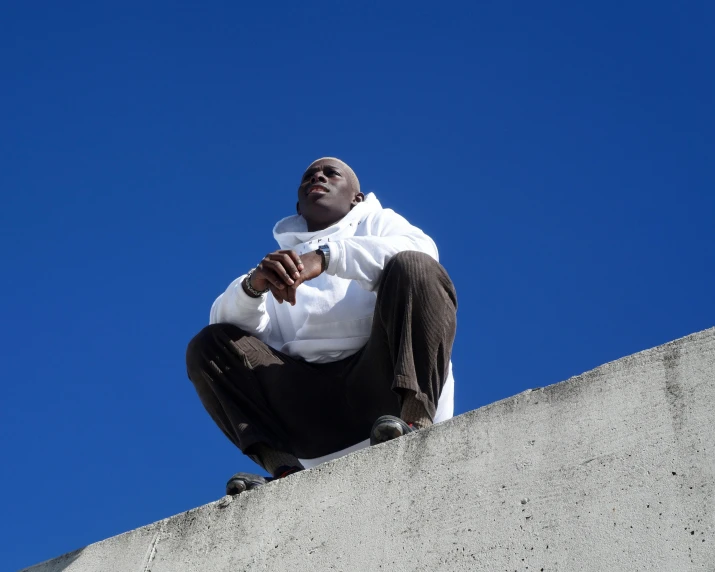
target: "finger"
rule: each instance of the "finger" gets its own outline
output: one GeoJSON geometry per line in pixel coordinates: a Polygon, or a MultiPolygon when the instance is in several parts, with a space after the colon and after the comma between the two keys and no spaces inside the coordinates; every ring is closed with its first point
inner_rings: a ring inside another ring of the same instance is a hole
{"type": "Polygon", "coordinates": [[[271,285],[281,290],[285,288],[285,284],[275,273],[271,268],[265,268],[263,263],[257,268],[257,272],[260,271],[260,277],[268,281],[270,288],[270,284],[271,285]]]}
{"type": "Polygon", "coordinates": [[[285,300],[291,304],[293,306],[295,305],[296,301],[296,290],[295,286],[289,286],[284,292],[285,296],[285,300]]]}
{"type": "MultiPolygon", "coordinates": [[[[262,263],[264,268],[268,268],[272,270],[276,276],[283,282],[289,285],[293,285],[293,280],[286,270],[281,262],[272,258],[267,258],[262,263]]],[[[277,255],[268,255],[272,257],[277,255]]]]}
{"type": "Polygon", "coordinates": [[[272,260],[280,262],[285,270],[287,275],[293,279],[299,278],[300,274],[292,257],[284,251],[285,252],[279,253],[275,253],[270,256],[272,260]]]}
{"type": "Polygon", "coordinates": [[[269,288],[275,300],[280,304],[282,304],[284,300],[283,295],[283,291],[278,289],[274,286],[269,284],[269,288]]]}
{"type": "MultiPolygon", "coordinates": [[[[291,276],[290,270],[284,266],[283,255],[273,254],[269,255],[269,260],[265,263],[270,267],[271,267],[278,277],[284,282],[289,285],[293,284],[293,279],[291,276]]],[[[292,260],[291,265],[292,267],[292,260]]]]}
{"type": "Polygon", "coordinates": [[[292,260],[299,271],[302,271],[304,268],[301,258],[294,250],[282,250],[278,252],[288,255],[292,260]]]}

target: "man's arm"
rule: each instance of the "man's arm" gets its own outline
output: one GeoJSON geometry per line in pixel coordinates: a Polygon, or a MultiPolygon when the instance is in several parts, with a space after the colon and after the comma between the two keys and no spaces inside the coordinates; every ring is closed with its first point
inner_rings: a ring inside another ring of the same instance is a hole
{"type": "Polygon", "coordinates": [[[242,285],[247,275],[243,275],[232,282],[226,290],[213,303],[210,313],[210,324],[219,323],[231,323],[241,328],[247,332],[261,338],[267,338],[270,333],[270,318],[266,304],[267,300],[266,296],[252,297],[247,294],[242,285]]]}
{"type": "Polygon", "coordinates": [[[403,217],[389,209],[385,209],[377,216],[362,224],[370,224],[369,235],[352,237],[325,243],[330,247],[330,261],[326,271],[329,274],[356,281],[367,290],[373,290],[377,287],[384,266],[397,252],[412,250],[426,253],[438,261],[439,257],[437,248],[433,240],[418,228],[413,226],[403,217]]]}
{"type": "MultiPolygon", "coordinates": [[[[231,283],[225,292],[218,297],[212,306],[210,314],[210,323],[231,323],[256,336],[265,339],[270,335],[270,316],[267,306],[267,296],[260,294],[270,290],[276,300],[281,303],[285,300],[293,304],[295,303],[295,289],[290,287],[298,282],[315,277],[309,275],[315,262],[309,257],[307,268],[300,257],[292,250],[282,250],[267,254],[250,274],[243,275],[231,283]]],[[[318,268],[314,275],[319,274],[322,270],[318,268]]]]}

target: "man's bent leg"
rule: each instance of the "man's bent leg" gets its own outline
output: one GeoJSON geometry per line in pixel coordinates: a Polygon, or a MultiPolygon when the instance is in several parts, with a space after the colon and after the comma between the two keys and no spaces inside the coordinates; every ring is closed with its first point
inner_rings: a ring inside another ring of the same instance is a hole
{"type": "Polygon", "coordinates": [[[379,287],[371,336],[351,374],[349,382],[350,399],[356,410],[364,408],[370,412],[372,421],[384,414],[397,415],[419,426],[429,425],[434,418],[438,400],[447,377],[456,328],[457,301],[454,286],[444,268],[427,254],[406,250],[397,254],[385,266],[379,287]]]}
{"type": "Polygon", "coordinates": [[[264,389],[264,384],[276,383],[291,370],[292,360],[275,351],[232,324],[216,324],[204,328],[189,344],[187,351],[187,366],[188,374],[205,408],[224,433],[237,447],[272,474],[280,468],[300,467],[300,463],[288,450],[288,439],[264,389]]]}

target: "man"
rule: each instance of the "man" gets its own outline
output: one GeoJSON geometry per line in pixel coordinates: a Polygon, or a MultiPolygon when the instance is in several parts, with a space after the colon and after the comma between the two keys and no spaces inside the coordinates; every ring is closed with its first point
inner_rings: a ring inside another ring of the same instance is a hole
{"type": "MultiPolygon", "coordinates": [[[[280,249],[266,255],[255,268],[232,282],[211,307],[210,324],[190,342],[187,351],[187,372],[209,414],[234,444],[277,479],[367,445],[398,437],[453,416],[453,382],[450,359],[456,326],[456,294],[450,278],[438,261],[437,248],[431,239],[392,210],[382,208],[374,194],[364,195],[353,169],[336,158],[322,158],[309,165],[298,188],[297,214],[279,221],[273,230],[280,249]]],[[[267,481],[260,476],[241,472],[228,480],[227,493],[232,495],[267,481]]]]}

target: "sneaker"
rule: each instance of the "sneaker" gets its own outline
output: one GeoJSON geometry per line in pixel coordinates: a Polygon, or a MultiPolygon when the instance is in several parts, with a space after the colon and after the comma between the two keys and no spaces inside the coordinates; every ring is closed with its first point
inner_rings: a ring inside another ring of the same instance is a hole
{"type": "Polygon", "coordinates": [[[236,495],[246,491],[247,490],[251,490],[270,481],[270,477],[266,478],[256,474],[240,472],[233,475],[228,481],[226,485],[226,495],[236,495]]]}
{"type": "Polygon", "coordinates": [[[226,484],[226,495],[237,495],[247,490],[251,490],[259,486],[278,479],[284,478],[299,471],[304,470],[300,467],[280,467],[277,472],[277,477],[264,477],[256,474],[240,472],[233,475],[226,484]]]}
{"type": "Polygon", "coordinates": [[[370,444],[374,445],[388,441],[416,431],[416,429],[399,418],[391,415],[386,415],[378,418],[373,425],[370,434],[370,444]]]}
{"type": "Polygon", "coordinates": [[[297,472],[304,470],[302,467],[291,466],[281,466],[276,470],[277,476],[270,478],[269,480],[281,479],[291,475],[297,472]]]}

